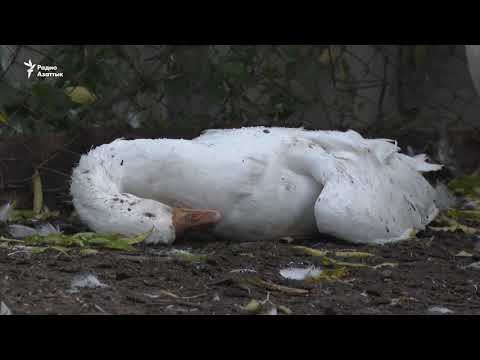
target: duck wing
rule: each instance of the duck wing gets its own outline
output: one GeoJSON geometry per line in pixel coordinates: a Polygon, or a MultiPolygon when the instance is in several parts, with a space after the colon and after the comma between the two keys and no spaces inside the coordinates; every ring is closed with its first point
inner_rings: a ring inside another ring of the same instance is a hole
{"type": "Polygon", "coordinates": [[[365,139],[355,132],[309,132],[294,142],[290,154],[290,160],[298,170],[310,173],[323,187],[314,207],[314,211],[318,230],[351,242],[364,243],[386,243],[408,238],[413,230],[422,229],[436,216],[438,210],[435,204],[436,193],[432,186],[422,177],[421,172],[438,170],[441,166],[427,163],[425,156],[411,157],[398,153],[399,149],[395,143],[386,139],[365,139]]]}

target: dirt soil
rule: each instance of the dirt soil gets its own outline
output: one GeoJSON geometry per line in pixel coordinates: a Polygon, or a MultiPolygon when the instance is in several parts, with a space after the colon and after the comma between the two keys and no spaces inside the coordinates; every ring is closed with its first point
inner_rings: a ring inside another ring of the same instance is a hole
{"type": "Polygon", "coordinates": [[[244,308],[252,299],[264,304],[263,311],[298,314],[431,314],[434,307],[446,308],[453,314],[480,314],[480,269],[467,266],[480,260],[480,250],[475,250],[475,237],[460,233],[434,232],[428,230],[417,235],[417,238],[393,245],[379,246],[354,246],[319,238],[285,243],[280,241],[257,243],[233,243],[194,236],[176,244],[173,248],[188,249],[191,253],[208,255],[205,260],[190,262],[166,256],[166,247],[149,248],[141,247],[138,252],[101,251],[92,255],[82,255],[77,251],[72,251],[67,255],[54,251],[32,254],[0,247],[0,300],[15,314],[251,314],[244,308]],[[347,261],[375,265],[388,263],[378,268],[364,268],[348,267],[346,276],[336,280],[320,280],[313,282],[284,279],[278,271],[284,267],[316,265],[325,268],[320,258],[295,251],[294,245],[302,245],[321,250],[352,250],[372,253],[376,256],[347,261]],[[72,281],[78,274],[93,274],[105,287],[72,289],[72,281]]]}

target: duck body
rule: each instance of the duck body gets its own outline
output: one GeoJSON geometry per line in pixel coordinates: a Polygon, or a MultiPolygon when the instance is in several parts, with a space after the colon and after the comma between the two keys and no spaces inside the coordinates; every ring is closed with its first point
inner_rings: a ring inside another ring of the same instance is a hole
{"type": "Polygon", "coordinates": [[[81,219],[96,231],[135,234],[150,226],[156,230],[149,242],[171,243],[174,239],[169,212],[170,208],[214,209],[222,215],[212,231],[219,236],[242,241],[267,240],[287,236],[311,235],[318,231],[353,242],[382,243],[407,238],[410,230],[423,228],[436,215],[435,192],[420,173],[440,168],[426,162],[421,157],[413,158],[400,154],[396,145],[386,140],[368,140],[353,131],[310,131],[299,129],[254,127],[228,130],[211,130],[192,140],[160,139],[116,140],[112,143],[100,146],[83,156],[72,177],[73,202],[81,219]]]}

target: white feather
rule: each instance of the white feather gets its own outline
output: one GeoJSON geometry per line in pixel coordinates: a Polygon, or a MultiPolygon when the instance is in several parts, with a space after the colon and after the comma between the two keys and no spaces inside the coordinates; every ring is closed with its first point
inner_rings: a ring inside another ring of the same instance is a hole
{"type": "Polygon", "coordinates": [[[10,213],[12,209],[12,204],[9,202],[0,207],[0,223],[6,223],[8,220],[10,213]]]}
{"type": "Polygon", "coordinates": [[[16,224],[9,225],[8,228],[9,233],[15,238],[22,239],[26,237],[35,235],[46,236],[53,233],[61,233],[61,232],[58,226],[56,227],[49,223],[44,223],[46,224],[41,224],[36,228],[29,227],[24,225],[16,224]]]}
{"type": "Polygon", "coordinates": [[[12,315],[12,312],[4,302],[0,302],[0,315],[12,315]]]}
{"type": "Polygon", "coordinates": [[[75,293],[79,291],[79,289],[86,288],[94,289],[97,288],[105,288],[109,286],[103,283],[94,275],[90,273],[82,273],[76,275],[72,280],[71,287],[68,292],[75,293]]]}
{"type": "Polygon", "coordinates": [[[312,267],[305,268],[291,267],[279,270],[281,276],[287,279],[298,280],[304,280],[308,278],[313,278],[321,274],[322,270],[316,268],[312,266],[312,267]]]}
{"type": "Polygon", "coordinates": [[[9,225],[8,230],[9,232],[13,237],[18,239],[22,239],[26,237],[31,236],[38,234],[38,232],[36,229],[26,226],[18,224],[11,224],[13,225],[9,225]]]}

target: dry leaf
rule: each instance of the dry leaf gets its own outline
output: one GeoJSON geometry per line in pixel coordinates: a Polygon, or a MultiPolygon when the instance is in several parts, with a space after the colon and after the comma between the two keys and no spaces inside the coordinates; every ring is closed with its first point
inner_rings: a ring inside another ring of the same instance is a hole
{"type": "Polygon", "coordinates": [[[288,315],[292,314],[292,310],[289,308],[283,305],[277,305],[278,310],[283,313],[287,315],[288,315]]]}
{"type": "Polygon", "coordinates": [[[160,290],[159,292],[164,295],[167,296],[174,298],[179,298],[179,296],[173,293],[166,290],[160,290]]]}
{"type": "Polygon", "coordinates": [[[97,97],[89,91],[86,87],[81,86],[78,86],[74,87],[67,87],[65,90],[66,93],[70,98],[73,102],[84,105],[89,104],[90,104],[96,101],[97,97]]]}
{"type": "Polygon", "coordinates": [[[334,255],[338,257],[349,258],[360,258],[373,257],[376,255],[367,252],[353,251],[335,251],[334,255]]]}
{"type": "Polygon", "coordinates": [[[477,229],[463,225],[459,224],[458,225],[454,225],[442,227],[430,227],[431,230],[435,231],[448,232],[452,232],[461,231],[468,235],[472,235],[477,233],[478,231],[477,229]]]}
{"type": "Polygon", "coordinates": [[[328,253],[328,251],[323,251],[315,249],[309,247],[301,246],[292,246],[292,248],[298,251],[308,255],[322,257],[326,256],[328,253]]]}
{"type": "Polygon", "coordinates": [[[35,170],[35,172],[32,178],[33,194],[33,210],[34,214],[39,214],[41,211],[43,207],[43,194],[41,177],[40,176],[38,170],[35,170]]]}
{"type": "Polygon", "coordinates": [[[173,249],[167,254],[173,256],[179,260],[191,263],[202,262],[207,260],[208,256],[204,254],[194,254],[189,252],[189,251],[178,249],[173,249]]]}
{"type": "Polygon", "coordinates": [[[261,303],[254,299],[252,299],[248,304],[241,308],[244,310],[253,313],[257,313],[261,311],[262,307],[263,307],[261,303]]]}
{"type": "Polygon", "coordinates": [[[249,278],[251,279],[246,279],[246,282],[256,286],[258,286],[269,290],[282,292],[286,294],[293,295],[305,295],[309,293],[309,291],[304,289],[294,288],[281,285],[270,282],[265,281],[259,278],[249,278]]]}
{"type": "Polygon", "coordinates": [[[8,117],[6,113],[2,111],[0,111],[0,124],[4,124],[8,123],[8,117]]]}
{"type": "Polygon", "coordinates": [[[474,256],[470,253],[463,250],[461,251],[454,256],[458,257],[470,257],[474,256]]]}
{"type": "Polygon", "coordinates": [[[335,63],[337,59],[340,55],[340,49],[336,47],[330,47],[325,49],[324,49],[319,56],[318,59],[319,62],[324,65],[328,65],[332,63],[335,63]]]}

